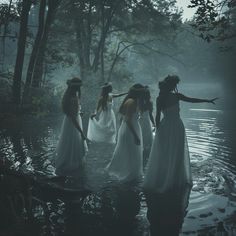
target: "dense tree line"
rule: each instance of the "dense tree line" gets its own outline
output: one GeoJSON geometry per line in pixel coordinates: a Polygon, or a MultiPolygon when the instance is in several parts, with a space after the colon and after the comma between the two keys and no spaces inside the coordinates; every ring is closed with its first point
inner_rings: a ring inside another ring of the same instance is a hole
{"type": "MultiPolygon", "coordinates": [[[[18,22],[19,30],[16,35],[18,42],[13,82],[13,100],[15,104],[21,104],[30,100],[30,95],[33,88],[40,88],[44,86],[43,77],[55,69],[57,64],[71,65],[77,63],[81,78],[88,83],[102,83],[114,79],[120,65],[124,65],[124,60],[132,53],[138,54],[152,64],[157,58],[168,58],[176,63],[185,64],[184,59],[180,57],[181,49],[177,46],[179,38],[183,37],[183,31],[188,30],[199,36],[208,42],[215,40],[229,40],[234,41],[235,31],[235,0],[220,1],[199,1],[191,0],[190,7],[195,7],[197,11],[195,17],[192,21],[183,24],[181,20],[181,12],[176,6],[176,2],[171,0],[98,0],[40,0],[17,0],[0,4],[0,13],[1,39],[4,44],[7,35],[8,25],[12,22],[18,22]],[[36,9],[37,24],[35,33],[33,37],[29,29],[29,19],[32,9],[36,9]],[[26,68],[26,77],[22,78],[23,67],[26,62],[25,58],[26,50],[30,53],[26,68]],[[32,42],[30,47],[28,41],[32,42]],[[189,29],[189,25],[194,28],[189,29]]],[[[159,62],[162,66],[164,59],[159,62]]]]}

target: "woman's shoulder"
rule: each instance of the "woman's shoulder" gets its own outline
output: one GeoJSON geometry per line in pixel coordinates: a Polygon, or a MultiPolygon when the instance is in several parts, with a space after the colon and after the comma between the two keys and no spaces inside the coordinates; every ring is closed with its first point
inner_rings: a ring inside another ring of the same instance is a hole
{"type": "Polygon", "coordinates": [[[108,102],[112,102],[113,98],[113,94],[111,93],[109,93],[108,96],[108,102]]]}
{"type": "Polygon", "coordinates": [[[163,98],[167,100],[168,99],[174,98],[178,98],[183,94],[176,92],[178,93],[176,93],[170,92],[172,93],[169,93],[165,95],[161,96],[162,95],[157,96],[156,100],[157,102],[163,100],[163,98]]]}
{"type": "Polygon", "coordinates": [[[125,101],[124,105],[127,106],[135,106],[136,105],[136,101],[134,99],[130,98],[129,98],[125,101]]]}
{"type": "Polygon", "coordinates": [[[132,113],[136,111],[136,103],[134,99],[130,98],[126,100],[122,106],[125,111],[129,113],[132,113]]]}
{"type": "Polygon", "coordinates": [[[122,107],[123,107],[123,114],[129,115],[127,114],[133,114],[136,110],[137,106],[136,105],[136,101],[134,99],[130,98],[128,99],[124,102],[124,103],[122,107]]]}

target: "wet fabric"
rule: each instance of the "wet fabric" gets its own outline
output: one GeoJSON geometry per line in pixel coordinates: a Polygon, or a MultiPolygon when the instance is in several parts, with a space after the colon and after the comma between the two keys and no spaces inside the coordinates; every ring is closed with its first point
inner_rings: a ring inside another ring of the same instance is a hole
{"type": "MultiPolygon", "coordinates": [[[[58,175],[67,176],[71,176],[78,173],[84,162],[84,157],[87,150],[87,146],[86,142],[82,139],[80,132],[76,129],[70,118],[67,116],[65,116],[62,125],[61,130],[61,134],[56,150],[56,157],[55,161],[56,165],[56,174],[58,175]]],[[[80,115],[79,114],[77,118],[82,129],[82,120],[80,115]]]]}
{"type": "Polygon", "coordinates": [[[140,145],[136,145],[134,141],[134,137],[130,129],[127,124],[127,122],[123,119],[120,127],[118,133],[117,143],[115,148],[111,162],[108,164],[107,169],[109,173],[116,176],[119,180],[124,181],[130,181],[138,179],[143,175],[143,145],[141,128],[139,122],[139,115],[136,111],[132,118],[132,125],[136,133],[140,139],[140,145]]]}
{"type": "Polygon", "coordinates": [[[192,184],[192,179],[191,174],[189,153],[185,131],[183,123],[179,115],[179,100],[175,104],[163,110],[163,114],[164,116],[160,123],[160,125],[156,132],[149,158],[143,186],[146,191],[161,193],[174,189],[179,189],[188,184],[192,184]]]}
{"type": "Polygon", "coordinates": [[[152,126],[149,115],[149,111],[144,111],[141,116],[140,121],[140,123],[142,131],[143,141],[143,145],[144,149],[150,149],[152,145],[153,139],[152,126]]]}
{"type": "Polygon", "coordinates": [[[87,136],[89,140],[96,142],[116,143],[116,120],[114,112],[112,108],[113,106],[113,102],[109,102],[107,105],[107,109],[106,110],[102,110],[97,121],[95,118],[91,119],[91,117],[89,120],[87,136]]]}

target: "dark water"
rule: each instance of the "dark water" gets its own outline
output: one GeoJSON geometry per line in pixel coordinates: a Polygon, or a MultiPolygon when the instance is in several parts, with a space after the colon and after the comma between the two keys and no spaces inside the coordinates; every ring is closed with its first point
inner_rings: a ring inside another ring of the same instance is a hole
{"type": "MultiPolygon", "coordinates": [[[[233,116],[231,112],[225,112],[215,109],[194,109],[188,108],[182,111],[188,140],[193,178],[193,187],[190,196],[188,209],[182,227],[182,235],[203,235],[210,231],[212,235],[216,235],[217,226],[221,221],[229,235],[236,235],[236,188],[235,184],[236,178],[236,166],[235,145],[236,130],[233,121],[233,116]]],[[[139,192],[139,188],[134,189],[132,193],[127,195],[125,191],[117,191],[116,183],[104,173],[104,168],[110,160],[114,146],[97,144],[91,144],[87,158],[87,162],[84,174],[83,186],[92,191],[83,201],[83,203],[76,205],[57,200],[52,203],[48,200],[47,205],[49,221],[48,225],[43,224],[45,229],[40,235],[47,235],[49,230],[51,235],[60,235],[59,232],[72,228],[78,233],[76,218],[80,218],[80,224],[84,225],[83,230],[84,235],[104,235],[115,228],[114,223],[110,220],[115,216],[119,220],[119,213],[123,217],[129,213],[126,209],[131,209],[131,214],[136,215],[135,219],[132,218],[132,224],[127,224],[131,226],[125,230],[126,235],[148,235],[148,222],[146,218],[147,206],[143,194],[139,192]],[[116,206],[120,198],[128,201],[127,206],[121,201],[118,214],[114,211],[113,196],[116,201],[116,206]],[[84,216],[81,222],[81,215],[84,216]]],[[[31,120],[27,119],[17,122],[14,126],[2,128],[0,132],[0,156],[14,162],[14,168],[38,176],[54,176],[53,155],[60,131],[61,118],[31,120]]],[[[44,208],[39,204],[34,204],[34,211],[35,217],[41,220],[45,214],[44,208]]],[[[63,182],[64,186],[77,189],[81,185],[67,179],[67,183],[63,182]]],[[[168,209],[168,201],[164,204],[168,209]]]]}

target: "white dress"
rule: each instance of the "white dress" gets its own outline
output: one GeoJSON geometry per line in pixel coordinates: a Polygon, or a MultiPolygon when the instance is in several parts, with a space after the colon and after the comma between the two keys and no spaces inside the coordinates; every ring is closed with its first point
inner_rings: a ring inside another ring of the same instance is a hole
{"type": "Polygon", "coordinates": [[[152,145],[153,139],[153,135],[151,122],[149,114],[149,112],[148,110],[143,112],[140,119],[140,123],[142,131],[143,141],[143,145],[144,149],[150,150],[150,149],[152,145]]]}
{"type": "MultiPolygon", "coordinates": [[[[57,175],[66,176],[70,176],[77,175],[80,168],[82,168],[84,161],[84,157],[87,150],[87,146],[86,141],[83,140],[80,133],[75,127],[70,118],[66,115],[65,116],[62,125],[61,131],[61,135],[56,149],[56,158],[55,162],[56,166],[56,171],[55,171],[57,175]]],[[[82,120],[80,115],[78,115],[78,120],[81,127],[82,129],[82,120]]]]}
{"type": "Polygon", "coordinates": [[[164,110],[163,113],[164,116],[156,133],[149,157],[147,168],[144,180],[144,190],[158,193],[162,193],[171,190],[175,189],[179,189],[183,187],[188,184],[192,185],[192,181],[189,154],[185,130],[183,123],[179,115],[179,101],[176,104],[164,110]]]}
{"type": "Polygon", "coordinates": [[[138,180],[143,174],[143,156],[142,158],[143,149],[142,134],[140,125],[138,120],[140,115],[136,112],[137,113],[133,114],[132,121],[133,128],[140,139],[140,145],[136,145],[134,141],[134,137],[132,133],[125,120],[123,119],[120,127],[118,133],[117,143],[114,151],[113,156],[111,161],[106,168],[111,175],[115,175],[118,179],[125,182],[127,181],[138,180]]]}
{"type": "Polygon", "coordinates": [[[116,120],[114,112],[112,108],[113,106],[113,101],[111,101],[107,103],[107,108],[106,110],[102,110],[97,121],[95,118],[91,119],[90,117],[89,121],[87,135],[88,139],[95,142],[99,142],[114,143],[116,142],[116,120]]]}

